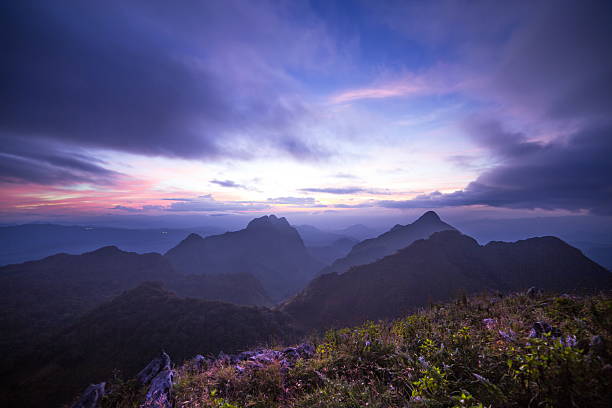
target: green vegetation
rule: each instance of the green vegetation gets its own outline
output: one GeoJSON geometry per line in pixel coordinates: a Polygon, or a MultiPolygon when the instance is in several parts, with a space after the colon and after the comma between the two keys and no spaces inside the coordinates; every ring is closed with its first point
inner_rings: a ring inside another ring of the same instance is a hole
{"type": "MultiPolygon", "coordinates": [[[[299,359],[289,369],[277,360],[264,365],[233,364],[219,360],[200,369],[190,362],[177,369],[178,379],[173,392],[176,407],[240,408],[252,407],[337,408],[344,407],[576,407],[608,407],[612,399],[612,367],[610,363],[610,346],[612,339],[612,300],[607,294],[586,297],[514,294],[506,297],[490,296],[465,297],[453,303],[431,305],[429,309],[392,322],[369,322],[358,327],[329,331],[316,340],[316,353],[312,359],[299,359]],[[544,322],[555,328],[536,337],[528,336],[535,322],[544,322]]],[[[106,397],[106,406],[115,406],[118,396],[106,397]]],[[[131,395],[140,395],[132,388],[126,387],[131,395]]],[[[122,406],[131,406],[124,400],[122,406]]]]}

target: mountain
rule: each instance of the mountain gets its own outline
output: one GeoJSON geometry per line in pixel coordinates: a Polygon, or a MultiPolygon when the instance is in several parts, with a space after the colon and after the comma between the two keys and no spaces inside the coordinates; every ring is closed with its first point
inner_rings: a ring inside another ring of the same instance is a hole
{"type": "Polygon", "coordinates": [[[320,246],[327,246],[332,244],[336,241],[343,238],[347,237],[346,235],[338,234],[333,232],[325,231],[313,226],[309,225],[301,225],[293,227],[298,231],[304,243],[307,247],[320,246]]]}
{"type": "Polygon", "coordinates": [[[580,241],[578,242],[572,242],[572,244],[578,248],[583,251],[583,253],[609,270],[612,271],[612,244],[597,243],[585,241],[580,241]]]}
{"type": "Polygon", "coordinates": [[[367,264],[394,253],[419,239],[427,238],[435,232],[447,230],[454,230],[455,228],[448,224],[442,221],[436,213],[432,211],[428,211],[411,224],[403,226],[398,224],[388,231],[375,238],[365,240],[355,245],[346,257],[338,259],[330,266],[323,269],[321,273],[344,273],[353,266],[367,264]]]}
{"type": "Polygon", "coordinates": [[[374,229],[366,226],[362,224],[355,224],[340,230],[335,231],[335,233],[343,236],[347,236],[356,239],[360,241],[371,238],[377,234],[377,231],[374,229]]]}
{"type": "Polygon", "coordinates": [[[357,242],[355,239],[344,237],[345,238],[340,238],[328,245],[324,246],[310,246],[308,249],[312,256],[323,263],[328,265],[332,263],[336,260],[345,256],[349,253],[352,248],[357,242]]]}
{"type": "Polygon", "coordinates": [[[532,286],[557,291],[606,290],[612,288],[612,274],[599,265],[584,256],[581,252],[555,237],[533,238],[512,243],[492,242],[482,247],[474,239],[452,230],[435,233],[428,239],[416,241],[406,248],[373,263],[355,267],[343,274],[332,273],[320,276],[312,281],[306,289],[284,304],[280,309],[291,315],[305,327],[310,329],[359,323],[364,321],[395,317],[433,301],[450,299],[462,292],[472,293],[490,289],[505,291],[524,289],[532,286]]]}
{"type": "Polygon", "coordinates": [[[267,305],[272,304],[260,284],[252,275],[246,274],[190,276],[176,272],[165,258],[155,253],[141,255],[122,251],[115,247],[107,247],[81,255],[58,254],[41,260],[0,267],[0,285],[3,289],[3,295],[0,299],[0,345],[7,353],[0,364],[0,373],[11,369],[12,362],[31,349],[43,344],[54,333],[72,323],[83,314],[126,290],[133,288],[145,281],[160,281],[181,295],[242,304],[267,305]]]}
{"type": "Polygon", "coordinates": [[[286,219],[271,215],[254,219],[242,230],[203,238],[193,233],[165,254],[165,258],[180,272],[188,274],[220,274],[244,272],[250,273],[258,279],[272,299],[278,301],[294,294],[305,286],[321,267],[322,263],[314,259],[309,253],[296,229],[290,225],[286,219]]]}
{"type": "Polygon", "coordinates": [[[189,231],[181,229],[131,229],[84,226],[67,226],[51,224],[27,224],[15,226],[0,227],[0,242],[4,243],[0,249],[0,265],[19,263],[42,258],[59,253],[78,254],[91,251],[104,246],[115,245],[127,251],[142,253],[155,252],[164,252],[175,246],[191,232],[196,232],[203,235],[217,234],[224,231],[214,227],[202,227],[193,229],[189,231]]]}
{"type": "Polygon", "coordinates": [[[75,323],[52,338],[45,347],[23,359],[1,383],[13,390],[14,394],[2,393],[7,400],[1,405],[22,407],[57,406],[68,401],[89,383],[109,380],[113,375],[113,370],[118,368],[125,377],[132,377],[163,349],[178,362],[199,354],[216,354],[221,351],[234,352],[253,346],[295,339],[297,334],[286,315],[264,308],[239,306],[226,303],[179,297],[163,288],[160,283],[145,283],[86,313],[75,323]]]}

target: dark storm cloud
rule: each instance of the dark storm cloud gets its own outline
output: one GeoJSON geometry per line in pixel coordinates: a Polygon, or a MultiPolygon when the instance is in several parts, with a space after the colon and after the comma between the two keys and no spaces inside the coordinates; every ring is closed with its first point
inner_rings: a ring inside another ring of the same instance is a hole
{"type": "Polygon", "coordinates": [[[562,1],[535,2],[526,23],[512,35],[505,48],[491,89],[507,102],[553,119],[564,120],[574,118],[592,121],[609,117],[612,100],[612,54],[609,50],[612,36],[612,1],[562,1]]]}
{"type": "MultiPolygon", "coordinates": [[[[227,2],[187,2],[181,6],[159,1],[133,1],[83,2],[79,1],[43,2],[25,0],[16,2],[4,2],[0,11],[0,31],[5,41],[0,77],[0,132],[30,139],[43,137],[67,144],[116,150],[147,155],[189,158],[201,158],[223,156],[250,157],[253,153],[228,147],[228,140],[239,137],[264,138],[273,148],[302,159],[316,156],[318,152],[299,139],[291,127],[309,112],[301,101],[281,96],[288,84],[266,64],[268,60],[281,65],[298,64],[279,51],[279,42],[288,43],[299,30],[293,28],[289,17],[276,14],[269,5],[227,2]],[[264,28],[278,25],[278,37],[264,28]]],[[[303,46],[292,47],[291,59],[308,58],[311,51],[303,46]]]]}
{"type": "Polygon", "coordinates": [[[496,207],[580,210],[585,209],[595,214],[612,215],[612,160],[612,126],[609,124],[584,130],[571,136],[566,142],[558,141],[546,144],[537,144],[529,142],[521,142],[521,138],[506,138],[502,132],[497,139],[490,139],[491,126],[486,126],[479,131],[487,132],[486,140],[496,140],[491,147],[494,152],[501,155],[502,163],[483,173],[463,190],[447,194],[437,192],[418,196],[414,199],[406,201],[380,201],[379,206],[394,208],[421,208],[474,205],[487,205],[496,207]],[[499,146],[499,139],[518,141],[499,146]]]}
{"type": "MultiPolygon", "coordinates": [[[[480,204],[498,207],[587,210],[595,214],[612,215],[612,117],[612,54],[609,50],[612,36],[612,2],[592,2],[546,1],[528,4],[528,12],[512,30],[504,46],[492,49],[485,44],[474,43],[469,53],[478,55],[482,62],[484,54],[490,61],[499,61],[483,86],[466,91],[496,102],[500,106],[488,119],[468,118],[465,129],[478,145],[485,148],[495,165],[484,172],[464,189],[448,194],[437,192],[419,196],[409,201],[380,201],[379,206],[396,208],[424,208],[480,204]],[[520,127],[521,123],[531,124],[524,131],[508,131],[520,127]],[[547,142],[537,142],[536,137],[547,142]]],[[[467,62],[464,70],[478,72],[478,68],[467,62]]]]}
{"type": "Polygon", "coordinates": [[[33,143],[4,136],[0,148],[0,182],[19,183],[25,182],[50,185],[61,184],[88,183],[104,185],[111,183],[121,175],[103,167],[104,163],[92,157],[62,148],[49,142],[33,143]]]}

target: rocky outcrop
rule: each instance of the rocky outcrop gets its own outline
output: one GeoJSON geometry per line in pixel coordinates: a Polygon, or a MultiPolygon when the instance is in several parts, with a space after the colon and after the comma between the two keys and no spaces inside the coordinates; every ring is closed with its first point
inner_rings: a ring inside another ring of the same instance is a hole
{"type": "Polygon", "coordinates": [[[528,338],[544,338],[545,336],[549,336],[553,338],[558,338],[562,336],[561,332],[558,328],[550,326],[548,323],[539,321],[534,323],[531,329],[528,338]]]}
{"type": "Polygon", "coordinates": [[[94,408],[98,407],[100,401],[105,394],[105,387],[107,383],[103,382],[98,384],[92,384],[86,388],[76,403],[71,408],[94,408]]]}
{"type": "Polygon", "coordinates": [[[220,353],[216,361],[221,363],[230,364],[235,364],[237,371],[242,372],[246,366],[253,368],[261,368],[266,365],[270,364],[277,361],[281,367],[286,368],[292,367],[299,358],[307,359],[310,358],[316,353],[313,345],[307,343],[303,343],[295,347],[289,347],[282,350],[263,349],[259,349],[243,352],[238,354],[230,355],[224,353],[220,353]]]}
{"type": "Polygon", "coordinates": [[[143,408],[171,408],[171,392],[174,380],[175,373],[171,367],[171,360],[167,353],[162,352],[160,356],[152,360],[141,372],[137,374],[137,380],[144,385],[150,384],[149,388],[146,395],[145,400],[141,406],[143,408]]]}
{"type": "MultiPolygon", "coordinates": [[[[232,366],[239,376],[249,370],[257,370],[276,363],[281,367],[282,373],[287,373],[289,369],[294,366],[299,359],[309,359],[315,355],[315,347],[307,342],[293,347],[288,347],[281,350],[265,349],[265,348],[246,351],[236,354],[226,354],[222,352],[215,358],[209,358],[197,354],[190,362],[192,369],[203,371],[215,365],[227,365],[232,366]]],[[[171,359],[167,353],[163,352],[155,358],[135,376],[137,380],[143,387],[148,387],[144,400],[140,403],[139,408],[173,408],[172,388],[176,381],[177,371],[173,370],[171,359]]],[[[101,383],[96,385],[92,385],[87,388],[77,402],[72,408],[97,408],[101,398],[105,395],[105,383],[101,383]]],[[[112,389],[106,394],[113,395],[112,389]]]]}
{"type": "Polygon", "coordinates": [[[137,380],[142,384],[147,384],[153,380],[161,371],[165,370],[169,370],[171,367],[171,362],[170,358],[166,352],[162,352],[160,356],[154,359],[142,370],[137,374],[137,380]]]}
{"type": "Polygon", "coordinates": [[[174,382],[175,372],[171,369],[168,368],[161,371],[154,377],[148,390],[145,398],[145,402],[141,405],[141,408],[172,408],[171,395],[172,387],[174,382]]]}

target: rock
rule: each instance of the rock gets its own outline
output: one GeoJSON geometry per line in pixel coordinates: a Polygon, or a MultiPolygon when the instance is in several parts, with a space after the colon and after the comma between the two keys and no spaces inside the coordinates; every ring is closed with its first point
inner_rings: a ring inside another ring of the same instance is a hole
{"type": "Polygon", "coordinates": [[[493,318],[486,318],[482,320],[482,321],[486,328],[490,330],[494,328],[497,324],[497,320],[493,318]]]}
{"type": "Polygon", "coordinates": [[[222,351],[218,354],[217,360],[220,361],[230,364],[233,364],[239,361],[240,361],[237,355],[227,354],[222,351]]]}
{"type": "Polygon", "coordinates": [[[244,372],[247,367],[254,369],[259,369],[276,362],[281,366],[281,370],[285,370],[293,366],[299,358],[311,358],[315,353],[315,349],[312,344],[304,343],[294,347],[289,347],[280,351],[269,349],[259,349],[247,351],[234,355],[228,355],[224,353],[220,353],[217,361],[221,361],[224,363],[233,365],[239,374],[244,372]]]}
{"type": "Polygon", "coordinates": [[[527,296],[533,298],[540,296],[543,294],[543,291],[540,289],[534,286],[533,286],[529,288],[526,293],[527,296]]]}
{"type": "Polygon", "coordinates": [[[589,342],[589,347],[592,352],[596,354],[604,354],[605,350],[605,343],[603,337],[599,335],[596,335],[591,338],[590,344],[589,342]]]}
{"type": "Polygon", "coordinates": [[[293,347],[287,348],[283,350],[283,354],[288,358],[311,358],[315,353],[315,349],[313,345],[308,343],[304,343],[297,346],[298,347],[293,347]]]}
{"type": "Polygon", "coordinates": [[[145,402],[141,406],[141,408],[172,408],[171,397],[170,393],[172,389],[175,372],[171,369],[165,369],[161,371],[152,379],[151,384],[145,398],[145,402]]]}
{"type": "Polygon", "coordinates": [[[82,394],[79,399],[71,408],[97,408],[98,404],[101,399],[105,394],[105,389],[106,383],[103,382],[98,384],[92,384],[86,388],[82,394]]]}
{"type": "Polygon", "coordinates": [[[196,369],[201,370],[209,366],[209,364],[213,361],[199,354],[193,358],[193,363],[196,369]]]}
{"type": "Polygon", "coordinates": [[[529,338],[543,338],[545,333],[550,333],[551,338],[558,338],[562,336],[561,331],[557,328],[551,326],[545,322],[535,322],[529,334],[529,338]]]}
{"type": "Polygon", "coordinates": [[[502,331],[503,330],[498,330],[499,335],[506,341],[512,342],[516,341],[516,336],[515,332],[511,329],[509,329],[508,332],[502,331]]]}
{"type": "Polygon", "coordinates": [[[170,357],[166,353],[162,351],[161,355],[153,360],[141,371],[137,375],[137,379],[140,383],[144,385],[149,383],[153,379],[163,370],[169,370],[171,367],[171,362],[170,357]]]}

